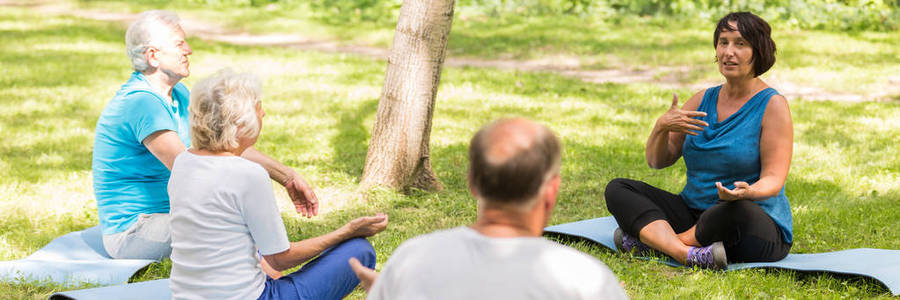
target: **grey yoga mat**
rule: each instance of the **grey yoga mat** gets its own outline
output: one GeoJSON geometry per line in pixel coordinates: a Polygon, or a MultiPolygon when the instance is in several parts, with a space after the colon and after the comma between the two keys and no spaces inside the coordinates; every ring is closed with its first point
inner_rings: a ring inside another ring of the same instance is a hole
{"type": "Polygon", "coordinates": [[[55,293],[49,298],[52,300],[65,299],[88,300],[105,300],[110,299],[133,300],[170,300],[172,297],[169,287],[169,279],[159,279],[150,281],[105,287],[78,290],[55,293]]]}
{"type": "Polygon", "coordinates": [[[98,225],[84,230],[69,233],[55,239],[45,246],[34,253],[22,259],[17,260],[0,262],[0,280],[11,281],[17,280],[34,281],[49,281],[61,284],[86,283],[92,283],[102,285],[113,285],[126,283],[133,274],[154,261],[139,259],[111,259],[102,246],[102,235],[98,225]]]}
{"type": "MultiPolygon", "coordinates": [[[[894,250],[863,248],[857,248],[832,252],[805,254],[790,254],[785,258],[776,262],[746,263],[737,263],[729,264],[727,271],[754,268],[775,268],[814,272],[825,272],[863,276],[877,280],[886,286],[894,296],[900,295],[900,250],[894,250]]],[[[602,217],[600,218],[592,219],[550,226],[544,229],[544,234],[552,234],[579,237],[598,243],[616,252],[613,236],[614,231],[618,226],[613,217],[602,217]]],[[[682,266],[673,260],[669,259],[660,261],[673,266],[682,266]]]]}

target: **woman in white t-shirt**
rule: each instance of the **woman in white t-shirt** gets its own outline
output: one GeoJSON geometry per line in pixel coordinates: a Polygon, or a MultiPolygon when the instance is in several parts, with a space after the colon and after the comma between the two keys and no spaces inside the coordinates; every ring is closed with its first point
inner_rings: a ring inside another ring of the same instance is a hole
{"type": "Polygon", "coordinates": [[[288,241],[286,231],[276,204],[269,176],[263,167],[240,156],[242,152],[257,141],[265,113],[261,107],[259,79],[250,74],[237,74],[225,69],[196,84],[191,94],[190,113],[192,148],[178,155],[175,160],[168,186],[171,208],[172,251],[171,259],[173,263],[170,284],[174,299],[340,299],[353,290],[359,281],[347,263],[352,256],[372,268],[375,263],[375,253],[370,243],[365,238],[386,229],[388,217],[382,214],[358,218],[328,234],[292,243],[288,241]],[[317,256],[299,270],[282,277],[279,272],[302,264],[317,256]]]}

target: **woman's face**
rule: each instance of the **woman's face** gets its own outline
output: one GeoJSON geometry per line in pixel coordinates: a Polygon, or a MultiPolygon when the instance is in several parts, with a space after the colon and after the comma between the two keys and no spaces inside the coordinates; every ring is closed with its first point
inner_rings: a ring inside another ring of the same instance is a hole
{"type": "MultiPolygon", "coordinates": [[[[742,78],[747,77],[751,78],[755,77],[753,71],[753,50],[750,44],[744,39],[739,31],[722,31],[719,36],[716,46],[716,54],[719,70],[722,75],[727,78],[742,78]]],[[[737,28],[736,22],[729,22],[730,27],[737,28]]]]}

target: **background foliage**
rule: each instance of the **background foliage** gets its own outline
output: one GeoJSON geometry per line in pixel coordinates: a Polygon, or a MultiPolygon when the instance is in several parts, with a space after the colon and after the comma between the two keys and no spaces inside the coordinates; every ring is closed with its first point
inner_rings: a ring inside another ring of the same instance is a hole
{"type": "MultiPolygon", "coordinates": [[[[666,16],[686,19],[715,20],[731,11],[751,11],[770,21],[805,29],[852,30],[896,30],[900,25],[900,0],[749,0],[745,1],[729,0],[458,0],[456,9],[472,11],[494,17],[500,17],[509,13],[534,16],[553,15],[575,15],[585,18],[615,19],[623,15],[654,16],[666,16]]],[[[199,4],[230,6],[262,6],[273,3],[288,5],[306,6],[324,20],[335,22],[393,22],[402,0],[189,0],[199,4]]]]}

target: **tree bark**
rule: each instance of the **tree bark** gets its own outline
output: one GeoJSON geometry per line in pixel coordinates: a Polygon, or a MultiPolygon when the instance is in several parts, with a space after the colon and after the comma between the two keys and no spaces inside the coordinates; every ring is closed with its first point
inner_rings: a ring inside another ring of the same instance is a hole
{"type": "Polygon", "coordinates": [[[455,0],[406,0],[402,3],[386,74],[360,185],[364,189],[377,185],[398,189],[417,188],[431,191],[443,189],[431,168],[430,153],[430,135],[436,94],[446,53],[446,48],[451,26],[455,0]]]}

